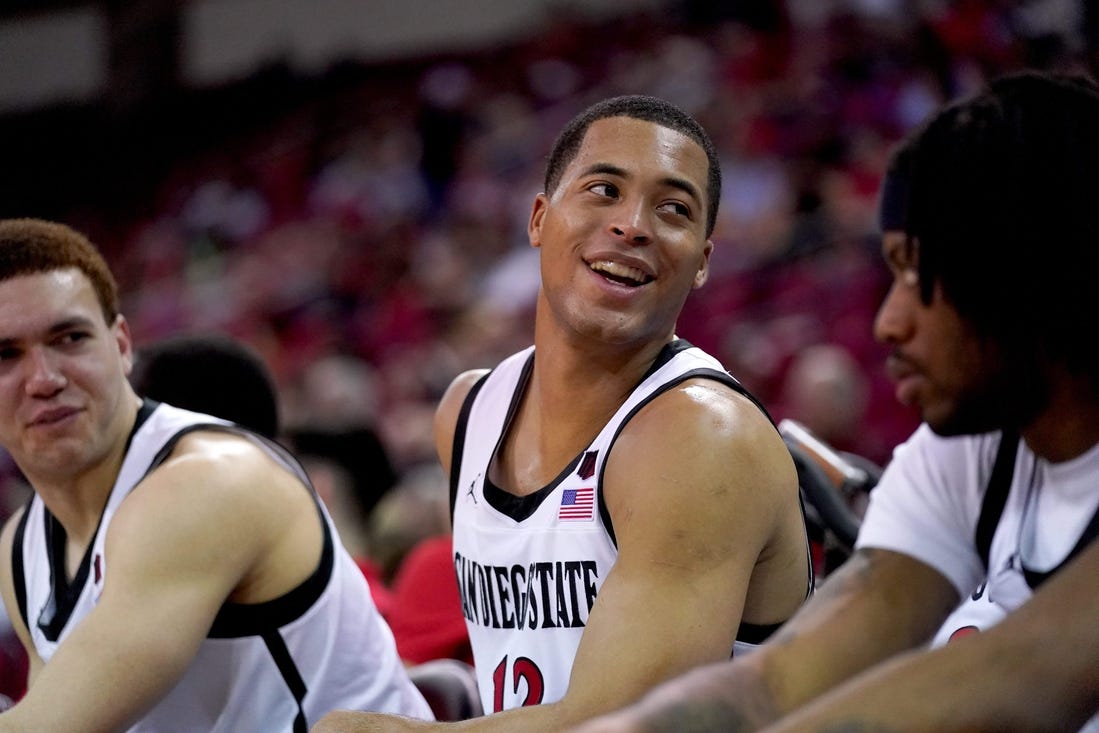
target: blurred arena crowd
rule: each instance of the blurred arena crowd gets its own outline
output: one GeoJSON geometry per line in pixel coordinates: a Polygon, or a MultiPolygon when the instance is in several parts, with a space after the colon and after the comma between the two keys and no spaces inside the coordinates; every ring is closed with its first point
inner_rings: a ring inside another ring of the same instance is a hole
{"type": "MultiPolygon", "coordinates": [[[[100,245],[119,278],[124,307],[138,346],[182,332],[226,334],[256,350],[271,370],[279,398],[283,437],[302,452],[331,504],[346,502],[344,538],[376,563],[388,587],[409,547],[428,535],[446,533],[445,478],[433,469],[432,414],[442,390],[460,370],[491,365],[530,342],[538,258],[527,242],[526,223],[553,135],[571,116],[598,98],[624,93],[650,93],[673,101],[703,123],[720,149],[724,181],[711,280],[688,301],[679,334],[717,357],[779,417],[794,417],[838,447],[882,464],[915,426],[916,416],[897,406],[881,368],[884,350],[872,340],[871,325],[888,277],[879,260],[876,214],[878,184],[889,147],[934,108],[996,73],[1021,68],[1093,68],[1094,19],[1083,2],[841,0],[719,3],[684,0],[663,13],[646,12],[588,25],[559,16],[540,33],[502,48],[333,71],[331,78],[246,134],[177,161],[125,220],[75,206],[66,220],[100,245]]],[[[6,495],[18,498],[18,478],[8,466],[6,495]]]]}

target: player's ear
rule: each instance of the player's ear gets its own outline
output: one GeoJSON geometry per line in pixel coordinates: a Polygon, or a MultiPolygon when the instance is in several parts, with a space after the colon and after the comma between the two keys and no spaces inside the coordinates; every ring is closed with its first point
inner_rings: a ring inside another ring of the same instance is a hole
{"type": "Polygon", "coordinates": [[[128,376],[131,374],[134,363],[134,358],[133,343],[129,328],[128,323],[123,315],[118,314],[114,322],[111,327],[111,331],[117,344],[124,372],[128,376]]]}
{"type": "Polygon", "coordinates": [[[694,289],[700,288],[707,281],[710,267],[710,259],[714,246],[712,240],[707,240],[702,253],[698,271],[696,273],[693,284],[694,289]]]}
{"type": "Polygon", "coordinates": [[[541,246],[541,231],[548,205],[548,198],[545,193],[539,193],[535,198],[532,205],[532,209],[528,225],[528,235],[531,247],[538,248],[541,246]]]}

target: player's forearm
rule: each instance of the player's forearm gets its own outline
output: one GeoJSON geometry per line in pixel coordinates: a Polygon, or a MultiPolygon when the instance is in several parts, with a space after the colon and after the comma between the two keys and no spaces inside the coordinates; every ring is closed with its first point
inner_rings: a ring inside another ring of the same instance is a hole
{"type": "MultiPolygon", "coordinates": [[[[468,733],[555,733],[565,729],[576,720],[570,719],[570,713],[556,704],[546,704],[511,710],[455,723],[445,723],[446,730],[468,733]]],[[[339,711],[328,714],[311,729],[311,733],[410,733],[417,731],[442,729],[444,724],[421,721],[401,716],[373,713],[339,711]]]]}
{"type": "Polygon", "coordinates": [[[155,704],[182,675],[195,651],[190,643],[172,644],[154,634],[141,634],[136,624],[129,624],[134,633],[128,638],[108,634],[101,637],[88,618],[65,641],[47,664],[43,664],[33,684],[14,708],[3,716],[0,731],[63,731],[77,733],[124,730],[155,704]]]}
{"type": "Polygon", "coordinates": [[[616,713],[599,718],[575,729],[577,733],[699,733],[705,731],[725,731],[732,733],[756,730],[775,720],[779,714],[773,692],[765,682],[758,668],[742,662],[734,666],[726,662],[699,667],[658,687],[636,704],[616,713]]]}
{"type": "Polygon", "coordinates": [[[1022,654],[1022,645],[1010,644],[1002,646],[981,640],[971,645],[960,643],[930,653],[914,652],[900,656],[861,675],[768,728],[766,733],[816,733],[839,730],[862,730],[889,733],[941,732],[983,730],[1041,731],[1080,729],[1092,711],[1065,693],[1074,681],[1053,675],[1041,682],[1032,675],[1035,665],[1022,654]]]}

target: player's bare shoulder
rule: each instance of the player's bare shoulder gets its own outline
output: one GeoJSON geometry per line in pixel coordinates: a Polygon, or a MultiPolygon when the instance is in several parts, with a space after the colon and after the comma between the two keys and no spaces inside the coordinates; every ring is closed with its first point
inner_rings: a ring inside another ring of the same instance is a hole
{"type": "Polygon", "coordinates": [[[127,512],[174,511],[202,512],[201,507],[210,507],[219,518],[234,515],[250,518],[257,528],[267,520],[277,525],[289,520],[297,513],[311,510],[312,496],[300,477],[261,446],[260,439],[234,432],[199,429],[182,436],[166,460],[148,475],[123,504],[127,512]]]}
{"type": "Polygon", "coordinates": [[[159,470],[166,470],[170,472],[213,472],[222,477],[223,483],[232,483],[237,480],[251,480],[257,472],[267,472],[280,466],[260,445],[257,440],[240,433],[217,430],[195,430],[181,437],[169,457],[159,470]]]}
{"type": "MultiPolygon", "coordinates": [[[[752,399],[720,381],[704,378],[691,378],[667,390],[650,401],[632,418],[618,438],[608,464],[607,477],[616,481],[608,486],[608,502],[614,502],[618,483],[634,487],[647,484],[650,476],[665,476],[665,482],[676,482],[678,495],[704,507],[720,496],[715,506],[730,509],[729,521],[738,521],[736,514],[747,513],[749,506],[769,521],[784,513],[783,509],[797,493],[797,474],[788,450],[771,420],[752,399]]],[[[629,502],[636,502],[635,488],[631,488],[629,502]]]]}
{"type": "Polygon", "coordinates": [[[639,412],[630,426],[639,433],[666,434],[680,432],[696,443],[699,451],[710,448],[719,450],[719,454],[741,461],[782,464],[788,469],[790,480],[796,480],[793,463],[779,433],[764,410],[747,395],[722,382],[697,376],[680,383],[655,398],[639,412]]]}
{"type": "Polygon", "coordinates": [[[450,457],[457,421],[463,405],[472,389],[490,370],[486,369],[473,369],[461,373],[453,379],[440,401],[435,413],[434,422],[434,434],[437,452],[444,467],[449,470],[450,457]]]}
{"type": "Polygon", "coordinates": [[[464,371],[459,374],[452,380],[440,401],[437,413],[443,416],[451,416],[455,419],[470,391],[478,381],[482,379],[491,370],[483,368],[464,371]]]}
{"type": "Polygon", "coordinates": [[[12,565],[11,561],[15,535],[19,524],[27,508],[27,504],[16,509],[10,517],[4,522],[3,527],[0,531],[0,583],[3,583],[5,592],[11,583],[12,571],[12,565]]]}

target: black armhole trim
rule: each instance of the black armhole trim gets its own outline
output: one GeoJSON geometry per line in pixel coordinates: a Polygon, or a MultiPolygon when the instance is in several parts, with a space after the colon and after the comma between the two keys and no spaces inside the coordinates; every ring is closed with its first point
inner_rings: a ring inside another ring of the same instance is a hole
{"type": "Polygon", "coordinates": [[[147,472],[154,470],[168,457],[182,437],[197,431],[209,431],[233,434],[255,441],[268,450],[272,457],[282,461],[283,467],[299,479],[312,497],[323,532],[322,553],[315,571],[299,585],[282,596],[262,603],[251,604],[223,603],[206,638],[237,638],[275,633],[281,627],[301,617],[322,595],[330,580],[335,567],[335,551],[333,534],[324,513],[321,501],[299,461],[280,443],[241,426],[233,424],[209,423],[197,423],[185,427],[173,435],[158,452],[151,462],[147,472]]]}
{"type": "Polygon", "coordinates": [[[456,423],[452,449],[449,481],[450,485],[450,516],[452,525],[458,490],[458,484],[461,468],[461,459],[463,451],[469,417],[475,399],[491,372],[488,372],[478,379],[470,389],[464,400],[456,423]]]}
{"type": "Polygon", "coordinates": [[[256,635],[266,636],[301,617],[321,596],[328,584],[334,569],[335,555],[333,535],[319,505],[317,510],[324,532],[322,554],[315,571],[299,585],[282,596],[265,602],[253,604],[223,603],[206,638],[238,638],[256,635]]]}
{"type": "Polygon", "coordinates": [[[30,512],[33,496],[25,503],[24,512],[17,526],[13,540],[12,561],[12,577],[17,604],[25,629],[30,630],[30,626],[28,620],[26,583],[23,552],[24,535],[30,512]]]}
{"type": "MultiPolygon", "coordinates": [[[[602,491],[603,481],[606,468],[610,461],[610,454],[619,436],[635,415],[651,401],[667,391],[692,378],[706,378],[722,383],[751,400],[774,425],[770,416],[756,398],[730,374],[710,368],[702,367],[687,371],[661,386],[631,410],[622,421],[608,445],[600,471],[598,482],[599,488],[597,500],[600,517],[612,543],[617,549],[617,541],[610,515],[602,491]]],[[[665,352],[681,344],[686,344],[685,348],[690,348],[689,344],[681,339],[665,347],[665,352]]],[[[673,354],[684,349],[678,348],[673,354]]]]}
{"type": "Polygon", "coordinates": [[[756,624],[745,622],[741,622],[737,630],[736,640],[743,643],[756,644],[761,644],[765,641],[777,630],[782,626],[784,622],[772,624],[756,624]]]}
{"type": "Polygon", "coordinates": [[[1007,500],[1013,477],[1019,439],[1017,433],[1005,431],[1002,435],[984,497],[977,525],[975,539],[977,551],[986,570],[988,568],[991,543],[1007,500]]]}
{"type": "MultiPolygon", "coordinates": [[[[726,371],[715,370],[702,367],[692,371],[688,376],[700,376],[695,372],[701,372],[701,376],[708,376],[726,384],[751,401],[777,429],[776,423],[762,402],[736,379],[733,375],[726,371]]],[[[665,346],[652,366],[645,375],[645,379],[669,361],[680,352],[693,348],[693,344],[683,339],[677,339],[665,346]]]]}
{"type": "Polygon", "coordinates": [[[277,630],[273,630],[261,634],[271,656],[282,676],[297,705],[297,710],[292,729],[293,733],[308,733],[308,726],[302,704],[308,689],[292,657],[284,640],[277,630]]]}

